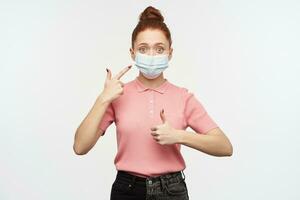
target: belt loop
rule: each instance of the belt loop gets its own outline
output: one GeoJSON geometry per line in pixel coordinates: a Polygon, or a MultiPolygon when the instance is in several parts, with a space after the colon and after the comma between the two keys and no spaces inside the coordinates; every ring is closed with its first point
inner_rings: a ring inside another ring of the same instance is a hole
{"type": "Polygon", "coordinates": [[[136,176],[132,176],[131,183],[129,185],[130,188],[133,188],[135,185],[136,176]]]}
{"type": "Polygon", "coordinates": [[[164,191],[165,187],[165,182],[162,176],[159,177],[160,179],[162,191],[164,191]]]}
{"type": "Polygon", "coordinates": [[[183,180],[185,180],[185,175],[182,169],[181,173],[182,171],[183,180]]]}

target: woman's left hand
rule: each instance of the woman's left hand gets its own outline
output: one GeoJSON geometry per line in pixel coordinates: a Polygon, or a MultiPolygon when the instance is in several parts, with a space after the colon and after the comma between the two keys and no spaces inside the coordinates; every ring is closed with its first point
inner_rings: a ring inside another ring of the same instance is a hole
{"type": "Polygon", "coordinates": [[[151,128],[151,135],[152,135],[154,140],[155,140],[160,144],[164,145],[165,144],[174,144],[179,142],[182,133],[178,132],[177,130],[173,128],[167,120],[164,114],[164,110],[162,109],[161,113],[160,111],[160,116],[162,120],[163,124],[161,124],[151,128]]]}

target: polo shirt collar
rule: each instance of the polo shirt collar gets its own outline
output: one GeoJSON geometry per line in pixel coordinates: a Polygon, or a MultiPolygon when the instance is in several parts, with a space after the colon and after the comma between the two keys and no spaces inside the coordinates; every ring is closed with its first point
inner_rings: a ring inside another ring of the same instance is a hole
{"type": "Polygon", "coordinates": [[[162,94],[165,92],[169,84],[168,78],[167,80],[165,77],[165,82],[158,87],[156,88],[150,88],[146,86],[136,77],[134,81],[137,89],[139,91],[137,92],[142,92],[148,90],[146,89],[154,90],[162,94]]]}

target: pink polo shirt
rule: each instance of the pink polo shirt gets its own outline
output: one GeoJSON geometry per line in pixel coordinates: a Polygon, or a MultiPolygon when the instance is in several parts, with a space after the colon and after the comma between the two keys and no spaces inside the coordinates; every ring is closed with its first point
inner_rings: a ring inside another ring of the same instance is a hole
{"type": "Polygon", "coordinates": [[[189,92],[186,88],[177,86],[171,83],[167,80],[155,89],[147,88],[137,77],[133,80],[124,84],[124,91],[123,95],[113,101],[108,107],[98,127],[104,131],[103,136],[107,128],[112,122],[115,122],[116,128],[118,150],[114,160],[115,165],[117,170],[123,170],[135,175],[142,177],[152,177],[171,172],[184,170],[186,166],[183,158],[180,152],[181,144],[162,145],[153,139],[150,128],[162,123],[160,116],[160,110],[163,108],[167,120],[173,128],[185,130],[188,126],[199,134],[205,134],[210,130],[218,126],[209,115],[194,94],[189,92]]]}

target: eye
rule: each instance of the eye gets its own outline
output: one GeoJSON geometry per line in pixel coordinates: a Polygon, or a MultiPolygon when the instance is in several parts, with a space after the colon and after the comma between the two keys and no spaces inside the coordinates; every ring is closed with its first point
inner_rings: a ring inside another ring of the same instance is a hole
{"type": "Polygon", "coordinates": [[[146,49],[147,50],[145,47],[141,47],[138,49],[140,53],[146,53],[146,49]]]}
{"type": "Polygon", "coordinates": [[[164,49],[163,47],[158,47],[157,50],[158,53],[163,53],[164,49]]]}

